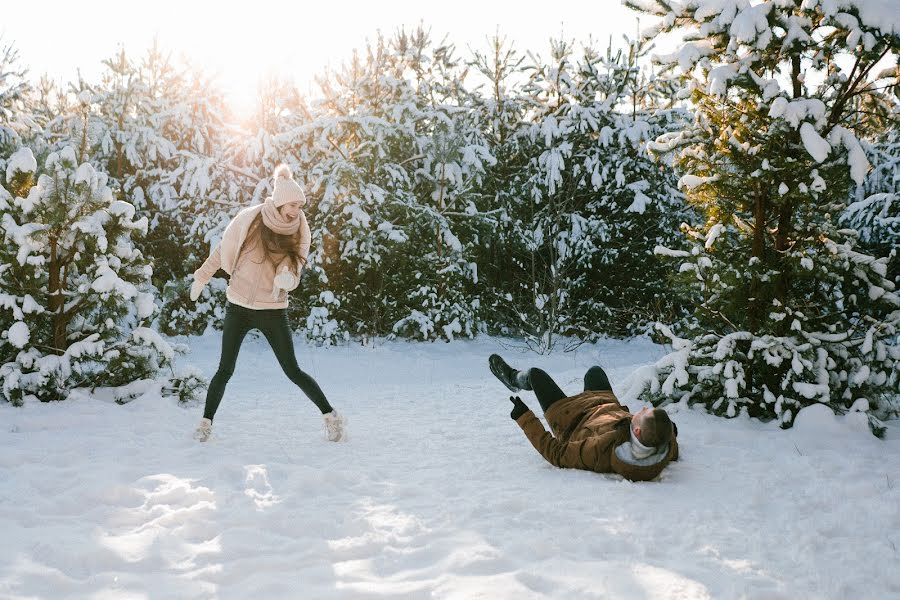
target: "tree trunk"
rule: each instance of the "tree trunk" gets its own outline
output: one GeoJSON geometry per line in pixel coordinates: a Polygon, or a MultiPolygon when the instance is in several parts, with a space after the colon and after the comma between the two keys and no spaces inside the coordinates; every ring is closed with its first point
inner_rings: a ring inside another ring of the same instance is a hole
{"type": "Polygon", "coordinates": [[[793,98],[799,98],[802,94],[802,88],[800,80],[801,58],[799,54],[794,54],[791,59],[792,63],[792,70],[791,77],[793,98]]]}
{"type": "MultiPolygon", "coordinates": [[[[761,264],[765,265],[765,243],[768,202],[764,191],[758,190],[755,196],[754,209],[754,227],[752,247],[752,257],[758,259],[761,264]]],[[[751,280],[750,291],[751,303],[748,312],[748,328],[750,332],[756,334],[761,322],[762,305],[760,301],[761,282],[755,277],[751,280]]]]}
{"type": "MultiPolygon", "coordinates": [[[[440,169],[440,178],[438,200],[438,205],[439,213],[442,215],[445,209],[444,200],[444,184],[445,166],[442,161],[440,169]]],[[[436,243],[439,268],[443,268],[443,245],[440,227],[440,223],[436,223],[436,243]]],[[[445,278],[440,276],[437,280],[437,296],[439,301],[443,299],[445,292],[445,278]]]]}
{"type": "Polygon", "coordinates": [[[50,261],[48,267],[49,276],[48,289],[48,307],[52,316],[53,338],[53,350],[56,355],[62,355],[66,348],[66,333],[68,318],[63,311],[64,299],[60,274],[61,266],[58,254],[58,240],[51,236],[50,241],[50,261]]]}
{"type": "MultiPolygon", "coordinates": [[[[788,271],[789,262],[785,256],[790,246],[789,234],[790,234],[793,209],[793,202],[787,201],[778,209],[778,225],[775,240],[775,249],[778,254],[778,274],[775,284],[775,295],[782,306],[786,306],[788,301],[790,284],[790,275],[788,271]]],[[[779,332],[782,336],[788,331],[789,323],[785,318],[778,325],[779,332]]]]}

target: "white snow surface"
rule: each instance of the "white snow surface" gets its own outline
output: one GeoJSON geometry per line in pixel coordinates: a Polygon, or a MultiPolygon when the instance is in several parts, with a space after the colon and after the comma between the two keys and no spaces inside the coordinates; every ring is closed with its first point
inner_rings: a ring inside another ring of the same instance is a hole
{"type": "MultiPolygon", "coordinates": [[[[895,568],[900,539],[900,423],[889,423],[885,441],[869,435],[861,412],[838,418],[822,405],[802,410],[792,431],[744,418],[727,420],[684,408],[675,413],[682,458],[653,482],[631,483],[617,476],[553,468],[538,455],[509,416],[508,392],[487,370],[487,355],[498,351],[515,367],[538,366],[550,372],[568,394],[580,391],[584,371],[593,364],[605,366],[617,391],[629,389],[628,376],[667,353],[647,340],[605,341],[543,356],[522,352],[513,341],[488,338],[435,344],[402,342],[319,348],[295,341],[299,364],[318,380],[334,406],[348,418],[349,441],[337,445],[323,440],[319,412],[281,372],[264,338],[248,336],[216,418],[212,440],[203,445],[190,439],[203,407],[180,408],[155,387],[122,407],[100,394],[78,394],[70,402],[0,407],[0,598],[643,598],[888,598],[900,591],[900,569],[895,568]]],[[[179,359],[212,376],[221,349],[219,332],[200,337],[168,339],[191,346],[191,355],[179,359]]],[[[531,392],[520,393],[531,408],[539,408],[531,392]]]]}

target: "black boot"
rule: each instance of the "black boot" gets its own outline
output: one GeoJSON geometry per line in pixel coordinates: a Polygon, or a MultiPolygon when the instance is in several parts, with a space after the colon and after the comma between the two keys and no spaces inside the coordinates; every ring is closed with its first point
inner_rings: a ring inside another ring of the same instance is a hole
{"type": "Polygon", "coordinates": [[[524,389],[531,389],[527,379],[527,373],[515,370],[511,367],[497,354],[492,354],[489,358],[489,366],[492,373],[511,391],[515,392],[524,389]]]}

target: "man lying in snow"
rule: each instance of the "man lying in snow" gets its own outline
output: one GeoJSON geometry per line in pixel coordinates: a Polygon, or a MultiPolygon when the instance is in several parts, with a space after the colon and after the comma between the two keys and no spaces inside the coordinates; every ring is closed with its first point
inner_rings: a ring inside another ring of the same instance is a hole
{"type": "Polygon", "coordinates": [[[644,408],[633,415],[617,401],[604,370],[597,366],[591,367],[584,376],[584,392],[568,398],[547,373],[535,367],[522,372],[513,369],[499,355],[493,354],[488,358],[491,371],[510,391],[533,390],[539,402],[553,434],[547,432],[541,422],[517,395],[509,397],[514,406],[510,415],[521,427],[532,444],[547,461],[557,467],[583,469],[600,473],[615,472],[632,481],[644,481],[654,479],[669,462],[678,459],[677,428],[663,409],[644,408]]]}

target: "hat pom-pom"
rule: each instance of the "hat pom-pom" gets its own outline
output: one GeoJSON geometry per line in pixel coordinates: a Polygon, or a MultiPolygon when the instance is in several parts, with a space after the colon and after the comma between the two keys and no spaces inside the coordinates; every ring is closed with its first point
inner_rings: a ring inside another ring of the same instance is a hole
{"type": "Polygon", "coordinates": [[[284,164],[280,164],[280,165],[276,167],[273,177],[276,182],[280,179],[293,179],[292,171],[288,165],[284,164]]]}

